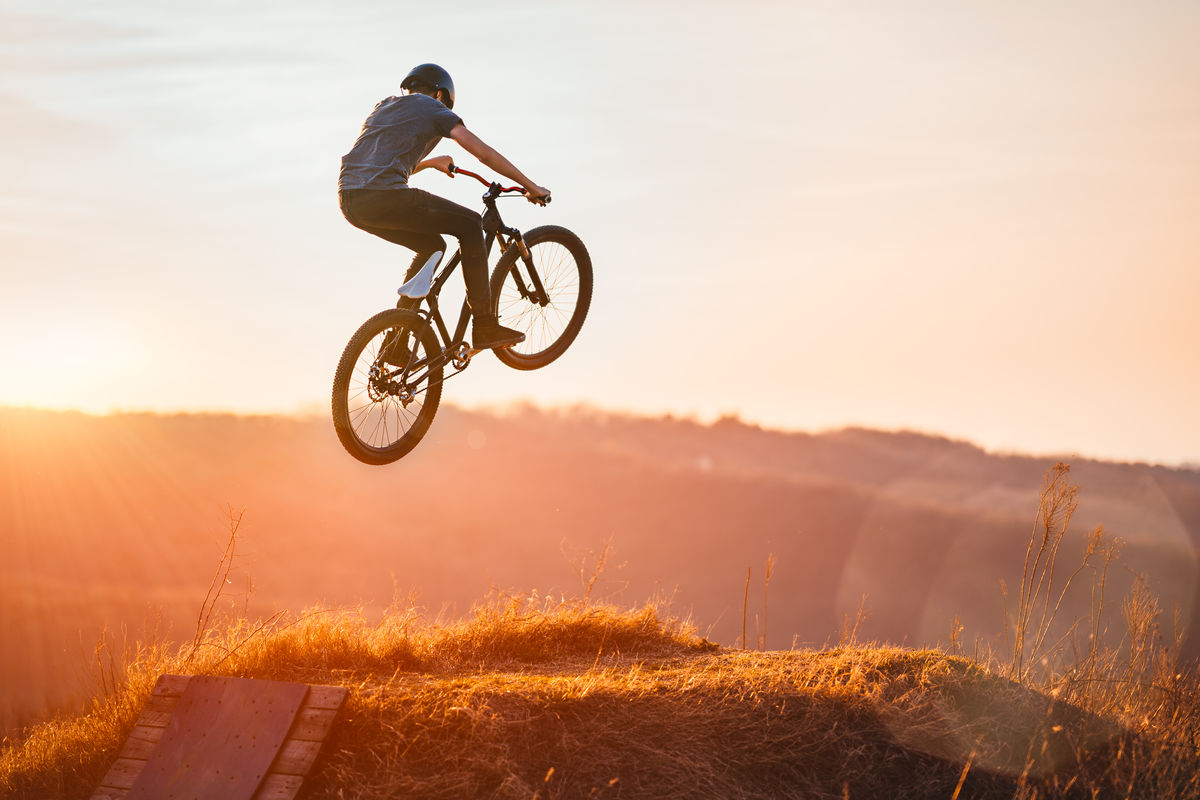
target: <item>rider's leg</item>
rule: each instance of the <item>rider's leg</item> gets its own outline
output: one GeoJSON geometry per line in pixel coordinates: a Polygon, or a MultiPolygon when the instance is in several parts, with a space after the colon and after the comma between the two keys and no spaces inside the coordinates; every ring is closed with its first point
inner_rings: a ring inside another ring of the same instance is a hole
{"type": "Polygon", "coordinates": [[[468,300],[473,313],[472,344],[477,350],[509,346],[520,343],[526,337],[521,332],[502,326],[492,311],[488,276],[486,246],[480,218],[478,214],[437,196],[429,195],[423,209],[409,217],[408,224],[418,219],[434,226],[438,232],[451,234],[459,240],[461,259],[468,300]]]}
{"type": "MultiPolygon", "coordinates": [[[[447,248],[444,238],[436,234],[389,229],[372,226],[357,226],[364,230],[390,242],[401,245],[414,251],[414,256],[405,274],[404,281],[406,282],[412,279],[435,253],[445,253],[447,248]]],[[[403,297],[401,301],[410,304],[402,307],[417,307],[420,299],[403,297]]]]}
{"type": "MultiPolygon", "coordinates": [[[[356,227],[393,243],[398,244],[414,251],[414,256],[403,281],[411,280],[435,252],[446,252],[446,240],[436,232],[394,227],[395,203],[382,202],[395,192],[367,192],[353,190],[340,193],[339,198],[344,215],[356,227]]],[[[404,308],[416,308],[420,301],[413,298],[402,297],[397,306],[404,308]]]]}
{"type": "MultiPolygon", "coordinates": [[[[404,246],[415,251],[414,257],[406,273],[405,282],[414,277],[432,255],[437,252],[445,252],[446,246],[445,240],[437,234],[392,230],[363,225],[358,225],[361,229],[378,236],[390,242],[404,246]]],[[[380,355],[383,360],[392,365],[402,367],[406,366],[410,359],[411,349],[408,332],[397,329],[390,333],[381,346],[380,355]]],[[[419,308],[422,299],[403,296],[397,300],[396,307],[405,310],[415,310],[419,308]]]]}
{"type": "MultiPolygon", "coordinates": [[[[432,256],[446,253],[446,244],[443,238],[435,234],[426,234],[369,227],[361,228],[384,239],[416,251],[403,280],[407,283],[418,274],[432,256]]],[[[397,300],[397,308],[415,310],[420,306],[421,298],[402,296],[397,300]]]]}
{"type": "Polygon", "coordinates": [[[485,243],[480,215],[453,202],[421,190],[411,189],[388,191],[352,190],[343,196],[343,211],[352,224],[400,244],[400,235],[407,233],[449,233],[459,240],[462,265],[468,300],[475,317],[472,342],[479,349],[517,344],[525,338],[520,332],[500,326],[492,312],[485,243]]]}
{"type": "Polygon", "coordinates": [[[342,193],[343,212],[351,223],[378,236],[428,255],[436,249],[439,242],[444,249],[444,241],[438,234],[451,234],[459,240],[465,282],[469,301],[475,314],[484,313],[490,308],[490,294],[482,220],[478,213],[445,199],[419,189],[410,188],[398,190],[350,190],[342,193]]]}

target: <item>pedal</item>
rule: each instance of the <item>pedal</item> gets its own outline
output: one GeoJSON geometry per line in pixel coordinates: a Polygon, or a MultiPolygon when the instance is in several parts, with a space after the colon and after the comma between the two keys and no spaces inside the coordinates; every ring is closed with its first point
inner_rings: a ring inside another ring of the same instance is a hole
{"type": "Polygon", "coordinates": [[[473,348],[469,343],[464,342],[459,344],[452,359],[452,364],[460,371],[467,367],[472,357],[480,351],[473,348]]]}

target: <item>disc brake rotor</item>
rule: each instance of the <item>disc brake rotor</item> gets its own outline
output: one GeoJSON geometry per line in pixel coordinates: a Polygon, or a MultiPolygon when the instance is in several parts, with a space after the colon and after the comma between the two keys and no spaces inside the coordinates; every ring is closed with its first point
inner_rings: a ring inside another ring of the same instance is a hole
{"type": "Polygon", "coordinates": [[[368,396],[372,402],[380,402],[389,396],[393,396],[400,400],[403,406],[409,405],[415,398],[415,394],[412,389],[402,382],[397,382],[386,379],[384,370],[376,363],[370,370],[367,388],[368,396]]]}

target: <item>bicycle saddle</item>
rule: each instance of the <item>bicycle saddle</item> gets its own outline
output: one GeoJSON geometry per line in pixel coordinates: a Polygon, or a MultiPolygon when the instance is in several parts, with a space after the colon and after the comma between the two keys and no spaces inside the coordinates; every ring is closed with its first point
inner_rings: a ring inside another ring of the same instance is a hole
{"type": "Polygon", "coordinates": [[[403,297],[418,299],[426,297],[431,291],[433,277],[444,251],[435,251],[428,259],[416,275],[401,286],[398,290],[398,294],[403,297]]]}

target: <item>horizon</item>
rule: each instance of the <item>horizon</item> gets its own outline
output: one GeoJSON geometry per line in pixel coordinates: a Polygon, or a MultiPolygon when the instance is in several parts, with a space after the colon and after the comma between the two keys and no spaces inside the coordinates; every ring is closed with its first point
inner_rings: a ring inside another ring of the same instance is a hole
{"type": "MultiPolygon", "coordinates": [[[[497,419],[528,412],[550,416],[572,416],[688,423],[704,429],[729,423],[784,436],[796,435],[818,437],[856,431],[889,435],[912,435],[969,446],[989,456],[1066,460],[1081,459],[1088,462],[1137,465],[1185,471],[1200,471],[1200,461],[1169,462],[1115,457],[1079,451],[1025,450],[994,447],[969,437],[952,435],[945,432],[908,427],[889,428],[850,423],[810,429],[773,425],[732,412],[709,415],[677,413],[668,409],[660,412],[605,408],[585,403],[552,405],[540,404],[528,398],[519,398],[501,403],[468,405],[451,400],[440,405],[458,412],[490,416],[497,419]]],[[[304,422],[328,422],[328,408],[318,405],[279,411],[267,410],[136,408],[113,408],[102,410],[7,404],[0,403],[0,413],[7,411],[76,414],[99,419],[120,416],[274,418],[304,422]]]]}
{"type": "MultiPolygon", "coordinates": [[[[1200,158],[1200,6],[1162,0],[1132,9],[1116,1],[977,10],[937,0],[898,10],[879,0],[845,4],[557,4],[539,0],[499,12],[475,0],[453,12],[417,12],[376,0],[335,9],[318,0],[182,10],[131,0],[99,7],[22,0],[0,12],[0,112],[9,145],[0,155],[9,182],[0,193],[0,404],[64,408],[285,413],[323,403],[341,347],[364,318],[391,304],[408,252],[350,227],[336,209],[336,167],[370,109],[414,62],[441,61],[454,73],[466,124],[555,194],[550,208],[503,207],[517,228],[559,223],[578,232],[593,254],[597,280],[592,312],[570,354],[545,370],[518,375],[484,358],[446,396],[467,406],[520,402],[714,418],[727,413],[779,430],[821,430],[844,427],[927,431],[1010,452],[1073,452],[1101,458],[1183,465],[1200,459],[1194,400],[1200,396],[1200,270],[1200,158]],[[517,20],[542,57],[494,63],[505,20],[517,20]],[[424,27],[452,32],[434,43],[395,33],[424,27]],[[645,73],[657,81],[652,97],[636,90],[645,73]]],[[[413,184],[471,207],[479,205],[474,184],[423,173],[413,184]]],[[[435,151],[478,169],[462,151],[444,142],[435,151]]]]}

